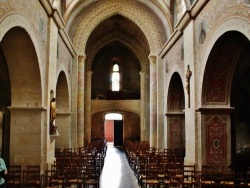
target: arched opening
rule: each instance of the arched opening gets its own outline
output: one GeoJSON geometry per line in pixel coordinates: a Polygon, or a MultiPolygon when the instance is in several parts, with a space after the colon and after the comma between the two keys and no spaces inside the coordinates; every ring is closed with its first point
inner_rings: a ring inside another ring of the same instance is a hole
{"type": "MultiPolygon", "coordinates": [[[[99,118],[96,113],[98,111],[117,111],[121,112],[128,111],[132,111],[138,114],[140,110],[134,110],[133,106],[139,104],[142,94],[143,96],[143,103],[145,106],[142,111],[147,110],[146,106],[146,101],[149,101],[148,89],[149,77],[145,76],[143,78],[143,84],[142,86],[140,73],[142,72],[144,76],[149,73],[148,64],[147,65],[148,60],[149,48],[147,39],[141,29],[133,22],[127,18],[119,14],[115,14],[107,18],[97,25],[89,37],[86,46],[86,68],[85,70],[91,78],[86,80],[87,84],[85,86],[89,85],[91,87],[85,87],[85,91],[89,91],[91,89],[91,104],[86,99],[86,106],[91,105],[91,109],[92,117],[90,116],[85,118],[85,124],[88,128],[85,132],[85,139],[89,141],[92,137],[92,139],[96,136],[100,137],[104,136],[102,127],[101,129],[100,127],[101,135],[93,128],[100,125],[96,124],[96,123],[99,118]],[[113,67],[116,63],[119,67],[119,73],[120,77],[119,82],[119,91],[112,91],[112,75],[113,67]],[[87,119],[91,117],[91,121],[87,119]]],[[[138,120],[136,116],[136,120],[131,121],[133,125],[138,120]]],[[[139,122],[135,127],[140,126],[141,122],[139,118],[139,122]]],[[[148,115],[143,119],[148,122],[148,115]]],[[[132,137],[132,133],[128,133],[128,137],[132,137]]],[[[126,139],[126,132],[124,132],[124,139],[126,139]]],[[[124,114],[125,119],[127,119],[126,114],[124,114]]],[[[136,132],[136,137],[141,138],[139,137],[136,132]]],[[[147,111],[143,115],[149,112],[147,111]]]]}
{"type": "Polygon", "coordinates": [[[117,145],[123,146],[123,115],[119,113],[108,113],[106,114],[105,115],[104,130],[104,134],[107,141],[110,142],[114,142],[115,147],[117,145]]]}
{"type": "MultiPolygon", "coordinates": [[[[126,140],[134,140],[139,141],[140,139],[140,118],[138,114],[132,112],[124,111],[106,111],[104,112],[100,112],[93,114],[92,119],[91,136],[92,140],[99,139],[106,139],[107,136],[105,132],[106,125],[109,124],[110,131],[113,131],[114,125],[114,121],[122,121],[123,123],[123,133],[120,137],[119,139],[122,139],[122,143],[126,140]],[[110,114],[115,114],[115,116],[111,115],[109,118],[110,114]]],[[[110,132],[111,139],[114,134],[114,132],[110,132]]],[[[113,140],[108,140],[108,141],[113,142],[113,140]]]]}
{"type": "Polygon", "coordinates": [[[231,105],[234,109],[231,116],[231,125],[232,149],[231,147],[232,155],[232,161],[244,167],[250,165],[250,104],[250,64],[249,59],[250,61],[250,43],[248,39],[241,35],[242,34],[237,33],[238,37],[244,45],[239,53],[236,64],[237,63],[232,81],[231,96],[230,101],[231,99],[231,105]]]}
{"type": "Polygon", "coordinates": [[[70,143],[71,137],[71,133],[72,133],[70,113],[69,94],[69,90],[65,73],[63,71],[59,73],[56,89],[56,110],[57,108],[56,114],[57,118],[56,116],[55,124],[60,135],[56,140],[56,148],[66,148],[71,147],[71,141],[70,143]]]}
{"type": "Polygon", "coordinates": [[[205,141],[203,143],[204,149],[203,151],[205,155],[203,163],[208,163],[218,165],[233,163],[232,168],[237,160],[238,153],[241,155],[242,150],[240,148],[243,146],[247,147],[250,142],[249,136],[250,134],[249,122],[248,117],[244,115],[250,108],[246,105],[250,96],[249,89],[250,80],[248,76],[250,72],[249,54],[250,44],[248,39],[241,33],[234,31],[235,32],[230,31],[222,35],[216,42],[209,56],[204,75],[203,90],[203,104],[205,108],[201,110],[205,120],[202,132],[205,141]]]}
{"type": "Polygon", "coordinates": [[[113,100],[136,99],[140,99],[140,76],[139,72],[141,70],[139,61],[135,55],[130,49],[120,42],[114,41],[103,47],[96,55],[93,62],[92,67],[92,99],[107,100],[113,100]],[[114,74],[119,74],[119,81],[115,83],[118,84],[119,88],[117,86],[116,90],[113,90],[113,82],[112,78],[114,65],[117,65],[119,69],[119,73],[117,70],[114,74]]]}
{"type": "Polygon", "coordinates": [[[9,146],[9,152],[4,154],[5,160],[11,164],[26,164],[31,163],[35,164],[39,161],[41,161],[42,153],[43,152],[40,147],[36,147],[42,143],[41,135],[41,129],[45,126],[40,122],[43,116],[42,103],[42,97],[41,78],[38,60],[35,48],[29,34],[21,27],[14,27],[5,34],[0,44],[1,45],[2,53],[6,60],[8,66],[5,66],[4,73],[5,84],[8,84],[9,89],[8,93],[11,89],[11,95],[9,95],[10,99],[6,99],[6,104],[10,110],[11,120],[9,124],[3,126],[9,126],[10,131],[6,133],[6,142],[4,146],[6,150],[9,146]],[[26,152],[32,150],[28,157],[26,152]],[[8,76],[9,74],[9,80],[11,84],[7,82],[8,76]]]}
{"type": "Polygon", "coordinates": [[[168,96],[167,116],[168,132],[167,130],[168,136],[168,148],[173,149],[178,149],[183,151],[185,147],[185,117],[183,111],[185,102],[184,99],[184,93],[183,86],[181,78],[179,74],[175,72],[172,76],[170,82],[168,96]]]}
{"type": "Polygon", "coordinates": [[[2,48],[0,48],[0,96],[0,156],[4,157],[5,159],[8,157],[7,153],[9,153],[9,142],[10,126],[10,113],[7,107],[11,106],[11,88],[10,83],[9,72],[7,64],[2,48]]]}
{"type": "Polygon", "coordinates": [[[121,76],[120,69],[118,62],[114,61],[114,65],[112,67],[111,77],[112,83],[111,90],[114,91],[120,91],[121,85],[121,78],[120,80],[121,76]]]}

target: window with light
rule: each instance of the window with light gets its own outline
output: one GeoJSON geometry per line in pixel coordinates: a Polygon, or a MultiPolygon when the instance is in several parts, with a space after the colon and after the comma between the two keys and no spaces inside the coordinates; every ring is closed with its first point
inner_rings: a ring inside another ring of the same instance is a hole
{"type": "Polygon", "coordinates": [[[120,79],[119,66],[118,64],[114,64],[113,66],[112,77],[112,91],[119,91],[120,89],[120,79]]]}

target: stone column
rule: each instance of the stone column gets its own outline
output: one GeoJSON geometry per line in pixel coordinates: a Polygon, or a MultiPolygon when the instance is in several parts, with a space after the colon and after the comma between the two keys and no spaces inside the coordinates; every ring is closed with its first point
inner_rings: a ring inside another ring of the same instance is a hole
{"type": "Polygon", "coordinates": [[[141,103],[141,108],[140,121],[141,129],[140,127],[141,132],[140,137],[141,137],[141,141],[145,141],[147,140],[146,136],[146,132],[145,117],[145,107],[146,109],[145,102],[145,94],[146,96],[145,89],[145,72],[142,72],[141,70],[140,75],[140,90],[141,95],[140,99],[141,103]]]}
{"type": "Polygon", "coordinates": [[[184,31],[184,72],[186,80],[184,87],[185,88],[184,93],[185,91],[185,143],[186,143],[185,147],[186,149],[185,164],[192,164],[197,163],[196,159],[196,152],[198,152],[197,147],[197,145],[199,141],[197,138],[197,130],[195,126],[196,124],[195,103],[196,95],[195,82],[194,63],[195,59],[194,34],[194,25],[193,21],[191,21],[184,31]]]}
{"type": "Polygon", "coordinates": [[[85,127],[84,125],[85,129],[84,128],[85,136],[85,142],[86,140],[89,144],[91,141],[91,120],[92,116],[91,111],[91,85],[92,71],[87,71],[86,76],[87,76],[86,79],[86,88],[89,88],[87,89],[86,90],[86,95],[85,102],[86,100],[85,107],[85,127]]]}
{"type": "MultiPolygon", "coordinates": [[[[196,128],[197,126],[195,133],[196,144],[195,159],[195,163],[197,164],[196,168],[198,169],[196,170],[202,170],[202,163],[203,153],[205,153],[205,151],[203,150],[205,150],[202,146],[202,141],[203,143],[205,138],[202,139],[202,131],[201,127],[203,127],[200,125],[204,124],[202,125],[206,124],[202,122],[205,122],[203,117],[202,119],[202,116],[200,111],[199,111],[197,112],[196,113],[197,123],[196,128]]],[[[186,158],[185,164],[186,163],[188,162],[186,158]]]]}
{"type": "Polygon", "coordinates": [[[164,132],[165,134],[164,127],[164,120],[165,116],[164,111],[165,104],[164,97],[164,88],[165,90],[164,83],[164,69],[165,71],[164,65],[162,59],[159,59],[158,57],[157,62],[157,148],[159,148],[159,150],[163,150],[164,148],[164,132]]]}
{"type": "Polygon", "coordinates": [[[85,60],[86,56],[82,55],[78,56],[78,84],[77,101],[77,142],[78,147],[83,147],[84,145],[84,68],[85,60]]]}
{"type": "Polygon", "coordinates": [[[155,55],[151,55],[149,56],[150,68],[150,146],[153,147],[157,147],[157,72],[156,61],[156,57],[155,55]]]}

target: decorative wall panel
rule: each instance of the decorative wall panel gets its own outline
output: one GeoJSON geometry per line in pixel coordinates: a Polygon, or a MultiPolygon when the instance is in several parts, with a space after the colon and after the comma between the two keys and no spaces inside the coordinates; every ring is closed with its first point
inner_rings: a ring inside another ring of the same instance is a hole
{"type": "Polygon", "coordinates": [[[177,118],[169,118],[169,134],[170,148],[173,149],[177,148],[180,149],[184,148],[183,130],[184,126],[184,118],[180,117],[175,117],[177,118]]]}
{"type": "Polygon", "coordinates": [[[226,133],[227,117],[209,116],[208,115],[205,119],[206,131],[206,155],[207,163],[220,164],[226,160],[226,133]]]}

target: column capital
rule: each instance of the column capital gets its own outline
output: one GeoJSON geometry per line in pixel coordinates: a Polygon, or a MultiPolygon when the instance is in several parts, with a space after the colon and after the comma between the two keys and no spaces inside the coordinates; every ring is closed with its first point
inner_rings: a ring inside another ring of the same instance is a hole
{"type": "Polygon", "coordinates": [[[155,53],[150,53],[148,57],[157,57],[157,54],[155,53]]]}
{"type": "Polygon", "coordinates": [[[148,58],[150,61],[151,62],[156,62],[157,56],[156,54],[149,54],[148,58]]]}
{"type": "Polygon", "coordinates": [[[89,76],[91,76],[93,72],[88,70],[87,72],[86,70],[86,74],[89,76]]]}
{"type": "Polygon", "coordinates": [[[138,73],[142,76],[144,73],[145,75],[145,71],[141,71],[138,73]]]}
{"type": "Polygon", "coordinates": [[[86,59],[86,55],[84,54],[80,54],[82,55],[78,54],[78,62],[80,63],[84,63],[85,59],[86,59]]]}
{"type": "Polygon", "coordinates": [[[77,55],[80,56],[85,56],[87,55],[83,52],[78,52],[77,55]]]}

